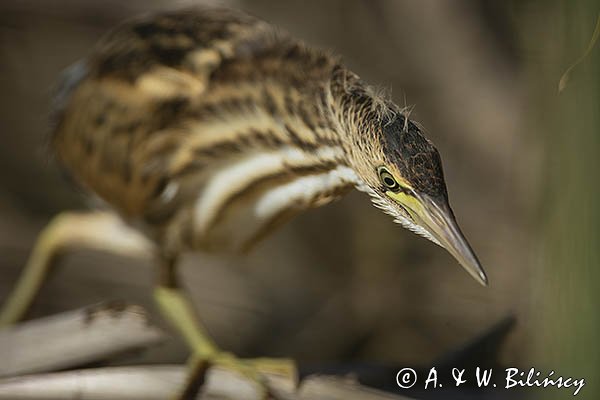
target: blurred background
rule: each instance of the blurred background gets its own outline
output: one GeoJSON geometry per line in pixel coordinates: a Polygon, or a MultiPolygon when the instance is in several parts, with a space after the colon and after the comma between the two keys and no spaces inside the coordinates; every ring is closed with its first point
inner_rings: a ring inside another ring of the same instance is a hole
{"type": "MultiPolygon", "coordinates": [[[[600,137],[600,46],[596,46],[572,71],[564,91],[558,93],[559,78],[585,51],[592,38],[600,7],[597,1],[486,0],[428,1],[307,0],[303,1],[233,0],[218,3],[241,8],[284,28],[309,43],[342,54],[346,64],[371,84],[390,90],[398,104],[416,105],[412,116],[423,124],[442,155],[451,203],[463,229],[487,271],[491,287],[479,287],[444,250],[404,230],[374,208],[365,196],[354,192],[341,201],[298,217],[246,257],[188,256],[180,271],[206,325],[221,346],[243,356],[292,356],[307,366],[350,361],[429,367],[433,361],[474,339],[508,316],[517,319],[501,349],[499,362],[506,366],[557,370],[557,374],[586,378],[586,386],[578,397],[599,398],[600,358],[597,340],[600,315],[595,308],[600,287],[600,191],[598,184],[600,137]]],[[[52,87],[60,71],[84,55],[105,31],[130,16],[201,1],[117,0],[1,0],[0,15],[0,300],[9,294],[39,232],[57,211],[86,208],[86,200],[62,178],[44,149],[52,87]]],[[[73,251],[49,279],[28,316],[39,317],[109,299],[121,299],[138,303],[154,311],[151,288],[155,278],[151,263],[92,252],[73,251]]],[[[182,362],[188,352],[176,337],[159,348],[114,363],[151,362],[182,362]]],[[[565,398],[573,392],[547,390],[539,398],[565,398]]]]}

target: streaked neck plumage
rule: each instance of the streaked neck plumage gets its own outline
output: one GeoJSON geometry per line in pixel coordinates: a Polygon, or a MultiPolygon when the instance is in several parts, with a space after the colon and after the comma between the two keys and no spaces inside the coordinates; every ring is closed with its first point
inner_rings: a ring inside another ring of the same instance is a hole
{"type": "MultiPolygon", "coordinates": [[[[222,220],[222,216],[236,201],[251,205],[252,214],[249,232],[242,234],[244,246],[260,237],[279,221],[302,210],[322,206],[338,198],[354,187],[365,187],[354,169],[358,158],[356,152],[365,151],[369,141],[361,130],[372,116],[367,114],[375,101],[356,75],[340,66],[335,66],[328,81],[308,84],[308,90],[301,91],[271,83],[263,85],[261,101],[254,101],[252,110],[244,115],[244,129],[237,141],[247,141],[248,148],[236,161],[219,170],[211,177],[196,204],[196,228],[208,236],[214,226],[222,220]],[[250,135],[251,131],[266,135],[272,139],[261,144],[254,141],[262,135],[250,135]],[[233,182],[227,186],[222,182],[233,182]]],[[[248,220],[247,214],[239,214],[235,221],[248,220]]]]}

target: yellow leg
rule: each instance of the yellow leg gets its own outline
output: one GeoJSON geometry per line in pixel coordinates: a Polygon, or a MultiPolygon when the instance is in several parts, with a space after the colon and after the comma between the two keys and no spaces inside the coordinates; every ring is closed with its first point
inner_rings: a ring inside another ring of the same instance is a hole
{"type": "Polygon", "coordinates": [[[114,214],[107,212],[94,212],[86,213],[66,212],[58,215],[50,222],[40,235],[15,288],[0,311],[0,328],[14,324],[24,316],[33,301],[51,268],[65,251],[72,248],[88,248],[108,251],[129,256],[141,257],[153,252],[153,247],[144,237],[129,228],[114,214]]]}
{"type": "MultiPolygon", "coordinates": [[[[155,299],[161,312],[165,317],[180,333],[192,351],[192,356],[189,362],[190,371],[185,389],[176,399],[182,399],[191,398],[196,393],[191,393],[190,387],[197,389],[198,370],[205,371],[208,366],[216,365],[238,373],[257,383],[259,390],[262,390],[265,397],[268,393],[266,382],[263,378],[265,374],[283,376],[295,382],[297,378],[296,364],[290,359],[275,359],[261,358],[244,360],[236,358],[232,353],[222,352],[212,340],[196,316],[192,305],[182,289],[173,284],[169,286],[159,286],[155,291],[155,299]]],[[[168,279],[172,284],[174,279],[168,279]]]]}
{"type": "Polygon", "coordinates": [[[207,359],[212,359],[218,354],[218,350],[215,344],[210,338],[197,321],[193,308],[181,290],[177,288],[165,287],[159,286],[155,291],[155,299],[163,316],[177,329],[194,353],[207,359]]]}

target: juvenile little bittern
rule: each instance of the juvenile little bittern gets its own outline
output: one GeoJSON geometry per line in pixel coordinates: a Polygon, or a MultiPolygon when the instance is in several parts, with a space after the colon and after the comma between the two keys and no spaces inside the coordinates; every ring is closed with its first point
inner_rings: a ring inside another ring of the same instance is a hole
{"type": "Polygon", "coordinates": [[[449,206],[440,157],[435,147],[401,108],[377,94],[355,74],[345,68],[337,58],[306,46],[259,19],[231,10],[189,9],[128,22],[105,36],[88,57],[68,70],[57,93],[55,125],[50,142],[57,159],[76,181],[113,209],[86,214],[62,213],[43,232],[14,294],[0,316],[3,324],[13,323],[25,313],[53,260],[69,246],[87,246],[129,254],[154,252],[162,268],[156,298],[162,310],[184,335],[198,361],[231,365],[251,375],[262,368],[286,366],[265,360],[241,361],[218,350],[196,319],[175,278],[174,268],[178,255],[188,251],[222,252],[246,249],[296,213],[332,202],[354,187],[368,194],[376,205],[402,225],[447,249],[476,280],[486,285],[486,276],[459,228],[449,206]]]}

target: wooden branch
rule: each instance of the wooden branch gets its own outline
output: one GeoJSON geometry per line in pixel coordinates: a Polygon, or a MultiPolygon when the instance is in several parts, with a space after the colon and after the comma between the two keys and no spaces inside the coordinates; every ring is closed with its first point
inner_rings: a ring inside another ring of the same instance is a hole
{"type": "Polygon", "coordinates": [[[163,340],[165,336],[159,329],[151,325],[142,307],[120,303],[107,303],[49,317],[26,322],[11,328],[0,331],[0,376],[11,376],[28,373],[44,372],[68,368],[103,359],[116,353],[137,348],[143,348],[163,340]]]}
{"type": "Polygon", "coordinates": [[[16,400],[29,399],[47,400],[52,399],[79,399],[83,400],[96,399],[126,399],[130,400],[145,399],[149,400],[168,399],[184,382],[184,367],[178,366],[158,366],[154,367],[120,367],[80,370],[21,377],[0,380],[0,399],[12,399],[16,400]]]}
{"type": "MultiPolygon", "coordinates": [[[[24,323],[0,333],[0,375],[5,376],[62,369],[104,359],[117,352],[151,345],[163,339],[163,334],[150,324],[143,309],[138,306],[111,303],[96,306],[24,323]]],[[[59,372],[0,379],[0,400],[67,400],[71,399],[84,400],[161,400],[170,398],[185,386],[187,367],[178,365],[160,365],[156,366],[112,367],[59,372]]],[[[407,400],[407,398],[393,395],[360,386],[357,382],[342,378],[311,376],[305,379],[297,389],[295,380],[279,375],[265,373],[269,388],[279,400],[407,400]]],[[[197,398],[201,400],[263,400],[263,391],[254,381],[233,371],[214,366],[206,372],[206,379],[197,398]]]]}
{"type": "MultiPolygon", "coordinates": [[[[64,372],[0,380],[0,400],[68,400],[72,399],[83,400],[163,400],[171,397],[183,386],[186,370],[183,366],[164,365],[166,366],[117,367],[64,372]]],[[[271,376],[269,382],[278,399],[297,400],[411,400],[405,397],[389,394],[361,386],[355,382],[346,379],[314,376],[307,377],[297,391],[279,377],[271,376]]],[[[251,382],[233,372],[213,367],[208,373],[207,381],[198,399],[203,400],[262,400],[259,392],[251,382]]]]}

